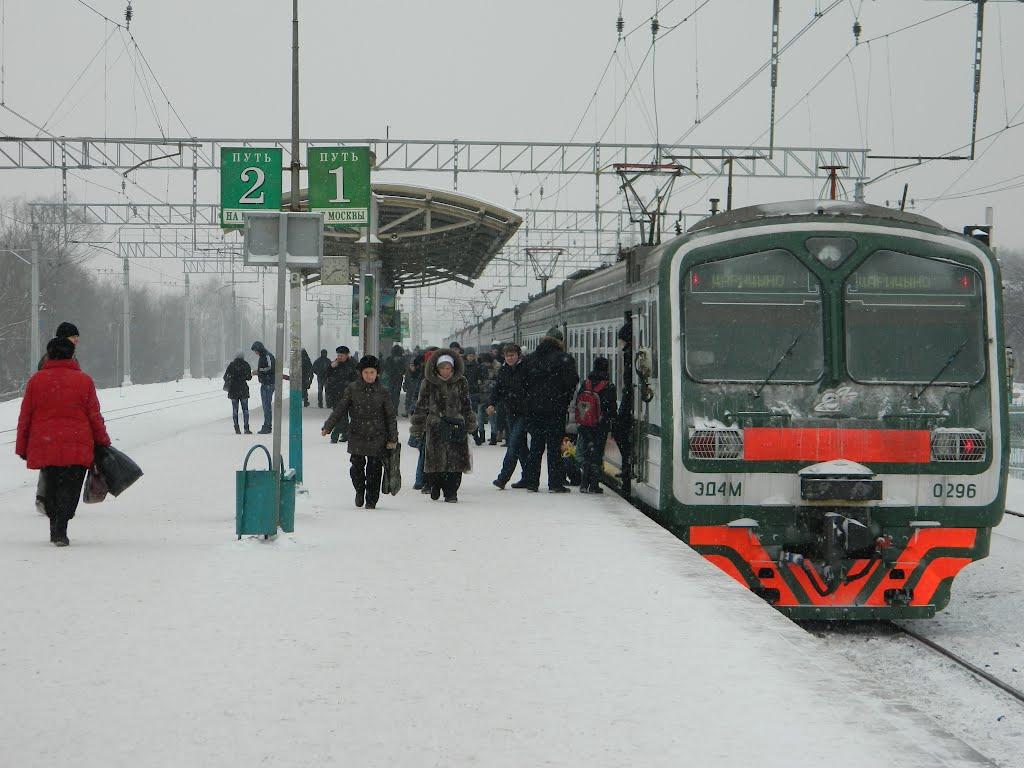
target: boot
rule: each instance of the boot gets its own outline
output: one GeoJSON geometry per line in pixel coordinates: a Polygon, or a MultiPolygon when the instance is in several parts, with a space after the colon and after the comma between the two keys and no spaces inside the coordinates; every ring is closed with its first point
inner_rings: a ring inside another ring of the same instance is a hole
{"type": "Polygon", "coordinates": [[[430,495],[431,499],[435,501],[439,499],[441,494],[441,490],[440,485],[433,485],[430,490],[430,495]]]}
{"type": "Polygon", "coordinates": [[[54,546],[61,547],[65,547],[69,545],[69,541],[67,537],[67,521],[58,521],[51,517],[50,520],[50,539],[54,546]]]}
{"type": "Polygon", "coordinates": [[[248,424],[247,423],[244,427],[244,434],[251,435],[252,433],[248,424]]]}
{"type": "Polygon", "coordinates": [[[240,426],[237,424],[234,425],[234,430],[235,434],[241,434],[240,426]]]}
{"type": "Polygon", "coordinates": [[[604,491],[600,484],[595,482],[589,487],[589,492],[595,494],[603,494],[604,491]]]}
{"type": "Polygon", "coordinates": [[[364,501],[365,497],[364,493],[364,489],[357,489],[355,497],[355,506],[360,508],[364,506],[364,501]]]}
{"type": "Polygon", "coordinates": [[[489,441],[489,445],[493,446],[497,446],[498,441],[496,436],[492,435],[491,439],[489,441]]]}

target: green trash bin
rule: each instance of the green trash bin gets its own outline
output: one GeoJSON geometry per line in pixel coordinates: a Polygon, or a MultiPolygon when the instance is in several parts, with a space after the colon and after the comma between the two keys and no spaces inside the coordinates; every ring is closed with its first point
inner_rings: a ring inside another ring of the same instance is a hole
{"type": "Polygon", "coordinates": [[[246,453],[242,470],[236,472],[236,534],[239,539],[244,535],[262,535],[266,537],[276,534],[279,526],[286,532],[294,532],[294,515],[296,480],[294,470],[281,473],[281,514],[278,520],[276,505],[276,480],[270,453],[264,445],[255,445],[246,453]],[[268,459],[268,470],[248,470],[248,461],[252,454],[261,449],[268,459]]]}

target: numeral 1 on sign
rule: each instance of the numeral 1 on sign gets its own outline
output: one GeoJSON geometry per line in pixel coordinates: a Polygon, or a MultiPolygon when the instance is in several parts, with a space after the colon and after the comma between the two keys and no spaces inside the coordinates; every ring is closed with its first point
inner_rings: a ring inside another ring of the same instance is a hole
{"type": "Polygon", "coordinates": [[[351,201],[345,197],[344,190],[344,166],[340,166],[329,171],[334,175],[336,184],[336,196],[329,202],[336,203],[347,203],[351,201]]]}

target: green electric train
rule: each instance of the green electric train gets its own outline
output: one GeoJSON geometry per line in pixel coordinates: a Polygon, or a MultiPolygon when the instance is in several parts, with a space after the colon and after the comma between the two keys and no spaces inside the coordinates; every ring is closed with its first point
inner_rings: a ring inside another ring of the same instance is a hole
{"type": "Polygon", "coordinates": [[[597,354],[609,357],[622,399],[618,424],[605,452],[605,481],[743,585],[793,618],[835,619],[929,617],[949,603],[953,579],[964,566],[988,555],[991,530],[1003,516],[1009,451],[1008,394],[1012,363],[1004,344],[1000,271],[995,257],[984,244],[917,215],[866,204],[837,201],[804,201],[750,207],[709,217],[669,243],[627,251],[615,265],[576,275],[534,299],[451,336],[467,347],[514,340],[530,352],[553,324],[563,328],[567,348],[584,376],[597,354]]]}

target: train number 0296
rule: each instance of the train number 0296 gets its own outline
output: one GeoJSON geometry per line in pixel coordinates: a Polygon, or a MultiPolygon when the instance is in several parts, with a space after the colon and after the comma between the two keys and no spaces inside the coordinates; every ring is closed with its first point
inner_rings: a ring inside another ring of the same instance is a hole
{"type": "Polygon", "coordinates": [[[933,484],[933,496],[939,498],[974,499],[977,495],[977,486],[973,483],[940,483],[933,484]]]}
{"type": "Polygon", "coordinates": [[[738,497],[742,495],[742,482],[733,483],[709,481],[697,481],[694,485],[694,495],[698,497],[738,497]]]}

